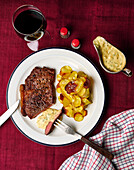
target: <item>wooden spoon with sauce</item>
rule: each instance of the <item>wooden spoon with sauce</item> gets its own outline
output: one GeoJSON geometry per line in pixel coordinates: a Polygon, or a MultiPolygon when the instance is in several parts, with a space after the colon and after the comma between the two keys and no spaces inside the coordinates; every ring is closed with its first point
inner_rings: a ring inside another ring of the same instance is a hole
{"type": "Polygon", "coordinates": [[[103,37],[99,36],[97,37],[93,40],[93,44],[97,52],[99,59],[100,64],[105,71],[109,73],[115,74],[116,73],[123,72],[126,76],[131,77],[132,75],[132,71],[129,69],[125,68],[126,62],[126,58],[124,54],[115,47],[105,40],[103,37]]]}

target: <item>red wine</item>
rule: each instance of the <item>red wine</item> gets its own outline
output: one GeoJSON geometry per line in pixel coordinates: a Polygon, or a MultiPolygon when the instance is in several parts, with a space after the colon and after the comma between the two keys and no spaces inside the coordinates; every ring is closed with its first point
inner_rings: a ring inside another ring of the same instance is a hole
{"type": "Polygon", "coordinates": [[[19,33],[21,33],[20,37],[21,36],[23,35],[21,34],[32,34],[36,32],[36,35],[38,34],[38,36],[36,37],[34,37],[35,35],[33,35],[31,40],[33,40],[37,39],[40,34],[39,31],[46,29],[46,21],[44,17],[40,12],[33,10],[27,10],[22,12],[16,17],[16,18],[14,22],[14,26],[18,32],[19,33]]]}

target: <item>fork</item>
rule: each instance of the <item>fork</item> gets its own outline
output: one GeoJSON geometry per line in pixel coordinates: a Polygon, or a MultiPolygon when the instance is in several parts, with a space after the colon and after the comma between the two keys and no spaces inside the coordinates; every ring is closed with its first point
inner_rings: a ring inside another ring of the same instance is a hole
{"type": "Polygon", "coordinates": [[[54,126],[63,131],[67,134],[73,135],[77,137],[82,141],[88,145],[101,154],[107,158],[111,161],[114,157],[114,155],[107,150],[98,145],[89,139],[87,139],[73,129],[73,128],[66,124],[62,121],[58,119],[57,119],[54,124],[54,126]]]}

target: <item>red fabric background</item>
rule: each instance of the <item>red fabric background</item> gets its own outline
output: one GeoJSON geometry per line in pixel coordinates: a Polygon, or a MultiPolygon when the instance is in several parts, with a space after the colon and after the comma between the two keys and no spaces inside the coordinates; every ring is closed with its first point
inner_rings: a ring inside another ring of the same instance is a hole
{"type": "MultiPolygon", "coordinates": [[[[90,58],[99,69],[104,81],[106,96],[106,101],[103,114],[99,122],[96,127],[88,137],[100,132],[101,129],[104,123],[110,116],[127,109],[133,108],[134,102],[134,75],[130,79],[121,73],[114,75],[109,74],[104,71],[99,64],[97,56],[92,44],[93,39],[100,34],[123,52],[127,58],[127,67],[131,69],[134,73],[134,50],[133,46],[134,42],[134,0],[113,0],[110,2],[106,0],[101,1],[97,0],[75,0],[71,1],[63,0],[40,0],[36,1],[28,0],[30,1],[22,0],[1,0],[0,3],[0,75],[1,86],[0,97],[0,115],[6,111],[6,90],[8,81],[11,74],[14,69],[19,62],[32,52],[26,45],[24,41],[17,36],[12,27],[11,18],[14,11],[18,6],[25,4],[32,4],[38,7],[46,17],[48,25],[47,28],[51,35],[52,39],[46,36],[46,38],[43,37],[40,41],[40,48],[55,47],[66,47],[71,49],[71,40],[75,38],[79,38],[82,45],[78,51],[90,58]],[[68,26],[71,31],[71,36],[67,39],[61,39],[59,35],[59,31],[62,26],[68,26]]],[[[0,169],[5,170],[15,170],[30,169],[37,170],[35,169],[56,170],[60,166],[65,159],[82,149],[84,144],[80,141],[70,145],[62,147],[52,147],[40,145],[28,139],[19,132],[13,124],[10,118],[0,129],[0,169]]]]}

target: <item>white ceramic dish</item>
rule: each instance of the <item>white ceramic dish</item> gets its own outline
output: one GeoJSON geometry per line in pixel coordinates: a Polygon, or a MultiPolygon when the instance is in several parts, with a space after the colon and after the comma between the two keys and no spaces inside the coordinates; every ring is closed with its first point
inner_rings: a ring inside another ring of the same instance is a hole
{"type": "MultiPolygon", "coordinates": [[[[105,97],[104,93],[104,89],[102,80],[97,70],[93,64],[88,60],[81,55],[75,52],[66,49],[56,48],[50,48],[48,49],[44,49],[40,51],[34,53],[25,58],[15,69],[10,78],[7,89],[7,106],[9,107],[13,104],[20,98],[19,89],[20,84],[24,83],[25,79],[30,73],[34,67],[38,66],[42,67],[44,66],[54,68],[56,69],[56,74],[58,74],[62,66],[67,65],[71,66],[73,70],[78,71],[84,71],[85,73],[93,78],[93,103],[87,107],[88,113],[84,120],[80,122],[76,122],[73,118],[70,118],[63,114],[63,121],[72,126],[77,130],[80,134],[85,135],[91,131],[94,127],[98,121],[102,113],[104,102],[105,97]]],[[[69,135],[65,134],[57,129],[55,128],[51,134],[46,136],[43,130],[39,129],[36,124],[37,117],[31,120],[27,117],[22,117],[20,110],[20,106],[17,111],[11,117],[13,122],[16,126],[25,136],[34,141],[38,143],[47,145],[58,146],[69,144],[78,140],[76,137],[69,135]]],[[[52,106],[52,108],[61,109],[62,105],[60,103],[57,98],[56,104],[52,106]]],[[[56,86],[57,82],[56,80],[55,84],[56,86]]],[[[60,94],[56,94],[57,96],[60,94]]]]}

